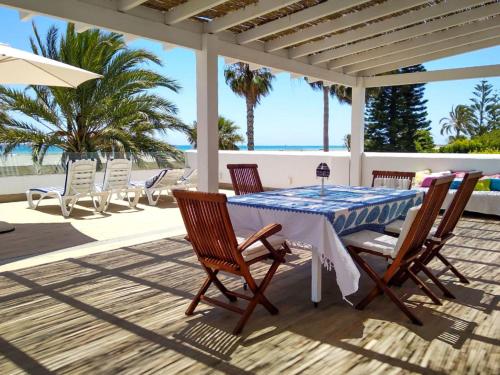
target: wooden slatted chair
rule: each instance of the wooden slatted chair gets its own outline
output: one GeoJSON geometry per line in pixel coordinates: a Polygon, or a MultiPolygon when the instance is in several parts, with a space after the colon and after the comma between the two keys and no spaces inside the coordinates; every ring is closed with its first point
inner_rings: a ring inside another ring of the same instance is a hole
{"type": "Polygon", "coordinates": [[[241,195],[262,192],[264,191],[258,171],[258,164],[228,164],[227,167],[229,170],[234,191],[236,195],[241,195]]]}
{"type": "MultiPolygon", "coordinates": [[[[437,227],[432,230],[426,244],[426,248],[422,256],[422,262],[426,265],[434,258],[439,259],[451,272],[455,274],[460,281],[464,283],[469,283],[465,276],[456,269],[440,252],[443,247],[454,235],[454,230],[463,213],[468,202],[478,181],[482,176],[482,172],[478,171],[474,171],[465,174],[462,181],[453,198],[450,204],[446,210],[441,221],[437,227]]],[[[397,235],[401,232],[400,221],[389,224],[384,230],[388,232],[397,235]]],[[[446,296],[455,298],[449,290],[443,291],[446,296]]],[[[403,277],[397,281],[399,285],[408,277],[403,277]]],[[[414,269],[414,272],[418,272],[418,269],[414,269]]]]}
{"type": "MultiPolygon", "coordinates": [[[[264,191],[258,171],[258,164],[227,164],[227,167],[230,173],[233,189],[236,195],[242,195],[262,192],[264,191]]],[[[285,240],[282,245],[286,250],[287,253],[292,253],[290,247],[285,240]]],[[[244,283],[244,289],[247,289],[247,285],[244,283]]]]}
{"type": "Polygon", "coordinates": [[[421,261],[419,257],[422,253],[424,244],[445,198],[453,177],[452,175],[439,178],[433,181],[424,199],[422,205],[410,208],[406,217],[401,234],[398,238],[368,230],[359,231],[341,238],[353,258],[375,283],[376,287],[360,302],[356,305],[356,309],[363,309],[379,294],[385,293],[409,318],[415,324],[422,325],[421,321],[413,314],[391,289],[391,280],[402,272],[406,273],[425,294],[436,304],[442,304],[439,300],[423,281],[410,269],[415,263],[434,282],[440,283],[432,274],[421,261]],[[361,257],[362,252],[385,258],[391,262],[382,277],[361,257]]]}
{"type": "Polygon", "coordinates": [[[400,189],[404,190],[411,189],[413,178],[415,178],[415,172],[384,171],[378,170],[373,170],[372,173],[372,187],[382,187],[400,189]]]}
{"type": "Polygon", "coordinates": [[[174,190],[173,194],[176,199],[182,215],[188,236],[187,238],[191,243],[200,263],[207,274],[207,278],[186,311],[186,315],[192,315],[195,309],[200,301],[227,309],[242,315],[233,332],[239,334],[255,308],[257,304],[261,304],[272,314],[278,314],[278,309],[269,302],[264,293],[276,271],[278,267],[284,260],[286,251],[281,245],[283,240],[275,235],[282,229],[281,224],[269,224],[246,239],[239,239],[235,235],[226,205],[227,199],[224,194],[174,190]],[[242,277],[248,285],[254,296],[250,296],[228,290],[217,277],[220,270],[242,277]],[[273,262],[263,280],[258,284],[250,273],[249,265],[272,258],[273,262]],[[245,309],[206,296],[205,294],[211,284],[215,285],[230,302],[234,302],[239,298],[250,301],[245,309]]]}

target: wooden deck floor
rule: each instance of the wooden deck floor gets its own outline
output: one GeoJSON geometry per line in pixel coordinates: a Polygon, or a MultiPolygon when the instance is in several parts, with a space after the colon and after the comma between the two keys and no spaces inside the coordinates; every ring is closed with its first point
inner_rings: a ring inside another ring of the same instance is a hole
{"type": "MultiPolygon", "coordinates": [[[[188,244],[178,237],[26,269],[0,274],[0,374],[35,373],[88,374],[197,373],[261,373],[265,374],[298,373],[331,374],[356,373],[500,374],[500,324],[499,315],[500,275],[500,221],[464,217],[459,224],[459,234],[444,251],[472,282],[468,285],[459,284],[448,273],[440,276],[457,296],[457,300],[445,300],[443,306],[435,306],[417,290],[409,286],[400,289],[407,303],[424,321],[424,327],[413,326],[388,299],[381,297],[364,311],[356,311],[341,299],[331,272],[323,272],[323,302],[315,310],[310,301],[310,252],[295,249],[287,264],[282,266],[269,289],[268,298],[280,308],[279,316],[271,316],[259,306],[241,337],[230,335],[238,316],[203,304],[194,317],[187,318],[183,313],[204,277],[188,244]]],[[[360,290],[365,292],[372,284],[363,274],[360,290]]],[[[226,279],[235,287],[241,287],[240,279],[226,279]]],[[[433,263],[434,272],[439,272],[439,264],[433,263]]],[[[361,291],[352,300],[360,300],[361,291]]],[[[261,274],[266,268],[255,269],[261,274]]]]}

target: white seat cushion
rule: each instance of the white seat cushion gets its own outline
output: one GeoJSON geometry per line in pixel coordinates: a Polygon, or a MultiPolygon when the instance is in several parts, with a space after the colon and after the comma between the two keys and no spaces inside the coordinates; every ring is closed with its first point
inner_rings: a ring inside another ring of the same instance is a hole
{"type": "MultiPolygon", "coordinates": [[[[263,245],[261,241],[258,241],[250,246],[241,253],[245,261],[249,261],[263,255],[269,254],[269,250],[263,245]]],[[[276,248],[282,244],[286,240],[278,235],[274,235],[267,239],[272,246],[276,248]]],[[[252,234],[247,235],[249,236],[243,237],[237,237],[238,244],[240,244],[252,234]]]]}
{"type": "Polygon", "coordinates": [[[395,249],[398,238],[383,234],[374,231],[368,230],[363,230],[343,237],[342,238],[343,243],[347,246],[354,246],[360,248],[369,250],[388,256],[392,257],[395,252],[395,249]]]}
{"type": "Polygon", "coordinates": [[[387,232],[393,233],[396,234],[400,234],[402,229],[403,223],[404,225],[404,220],[396,220],[385,226],[384,230],[387,232]]]}
{"type": "Polygon", "coordinates": [[[391,236],[368,230],[365,230],[342,237],[342,240],[347,247],[349,245],[377,252],[392,258],[396,257],[421,207],[421,205],[414,207],[410,208],[408,212],[401,230],[400,236],[396,238],[391,236]]]}
{"type": "MultiPolygon", "coordinates": [[[[403,226],[404,222],[403,220],[397,220],[387,225],[384,229],[384,231],[391,233],[398,234],[400,234],[403,226]]],[[[429,238],[437,240],[434,236],[437,230],[437,226],[435,224],[432,228],[428,237],[429,238]]]]}
{"type": "Polygon", "coordinates": [[[374,179],[374,187],[381,187],[406,190],[410,187],[410,180],[408,179],[399,178],[383,177],[378,177],[374,179]]]}

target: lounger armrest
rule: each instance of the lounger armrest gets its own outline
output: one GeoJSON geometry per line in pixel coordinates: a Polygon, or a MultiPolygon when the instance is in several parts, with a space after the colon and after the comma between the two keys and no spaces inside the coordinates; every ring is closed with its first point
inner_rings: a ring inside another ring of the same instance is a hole
{"type": "Polygon", "coordinates": [[[253,244],[257,242],[267,238],[281,231],[282,227],[280,224],[270,224],[264,227],[249,237],[244,241],[238,245],[238,249],[240,252],[243,251],[253,244]]]}

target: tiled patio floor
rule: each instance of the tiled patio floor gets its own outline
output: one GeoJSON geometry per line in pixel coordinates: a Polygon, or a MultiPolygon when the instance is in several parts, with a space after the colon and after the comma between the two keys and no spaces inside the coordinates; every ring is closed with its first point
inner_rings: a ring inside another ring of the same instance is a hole
{"type": "MultiPolygon", "coordinates": [[[[280,308],[279,316],[271,316],[259,306],[240,337],[230,334],[238,316],[220,309],[202,305],[193,317],[188,318],[183,314],[204,276],[189,245],[180,237],[176,237],[0,274],[0,374],[35,373],[109,374],[176,373],[310,373],[321,374],[366,373],[500,374],[500,322],[498,309],[500,290],[500,221],[466,217],[459,222],[458,235],[445,250],[446,255],[472,282],[467,285],[460,284],[447,273],[440,277],[459,298],[445,301],[442,306],[434,305],[415,288],[405,286],[399,290],[406,302],[424,322],[424,327],[415,326],[385,297],[379,298],[364,311],[356,311],[341,299],[331,272],[323,272],[324,298],[317,310],[310,303],[310,252],[296,249],[279,271],[269,289],[268,298],[280,308]]],[[[350,299],[357,301],[372,284],[363,274],[359,293],[350,299]]],[[[232,287],[242,287],[239,278],[227,279],[232,287]]],[[[434,271],[439,272],[440,265],[432,263],[434,271]]],[[[255,272],[262,274],[266,267],[259,267],[255,272]]]]}

